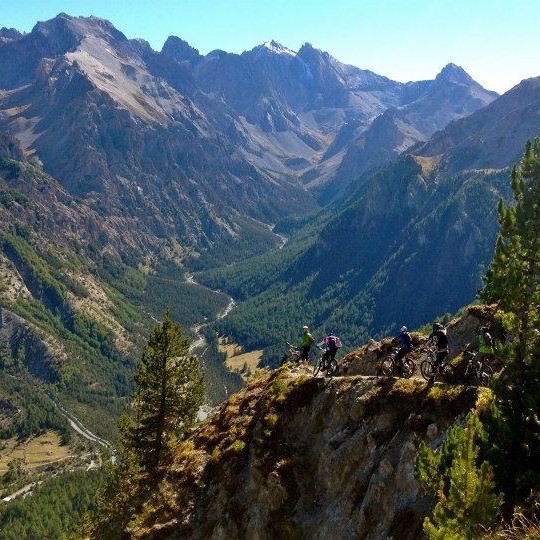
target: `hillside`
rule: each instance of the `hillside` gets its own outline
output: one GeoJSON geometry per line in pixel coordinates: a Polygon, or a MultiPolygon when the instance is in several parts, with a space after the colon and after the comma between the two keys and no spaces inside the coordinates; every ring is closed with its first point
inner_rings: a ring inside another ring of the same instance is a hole
{"type": "MultiPolygon", "coordinates": [[[[45,390],[52,391],[93,430],[105,437],[114,436],[115,420],[121,409],[123,400],[132,390],[131,375],[142,338],[152,324],[151,316],[159,317],[171,302],[174,315],[184,323],[186,329],[205,318],[210,318],[226,306],[227,298],[192,284],[169,280],[126,265],[115,250],[99,247],[104,237],[119,234],[100,219],[98,213],[72,198],[56,180],[26,160],[16,141],[8,136],[0,136],[0,315],[0,337],[2,342],[0,382],[1,398],[8,404],[15,399],[17,409],[22,412],[11,419],[21,433],[25,432],[25,411],[39,395],[46,404],[45,390]],[[11,395],[9,376],[25,380],[25,391],[16,396],[11,395]]],[[[228,376],[225,368],[209,359],[207,373],[211,401],[222,399],[224,381],[228,376]]],[[[39,428],[59,428],[62,419],[55,418],[39,428]]],[[[230,381],[231,388],[240,383],[233,376],[230,381]]]]}
{"type": "Polygon", "coordinates": [[[276,239],[256,220],[271,221],[291,211],[310,210],[310,202],[304,191],[285,180],[269,180],[249,164],[226,137],[216,131],[195,104],[148,70],[143,57],[148,52],[140,41],[129,41],[106,20],[77,18],[61,15],[54,19],[38,24],[31,33],[0,45],[0,64],[4,67],[0,81],[0,123],[3,130],[10,130],[21,143],[23,150],[63,185],[67,192],[95,212],[111,233],[101,240],[136,265],[146,256],[167,258],[167,250],[175,249],[178,260],[199,259],[207,253],[211,260],[222,252],[226,262],[239,255],[252,254],[273,245],[276,239]],[[9,64],[16,55],[19,60],[15,66],[9,64]]]}

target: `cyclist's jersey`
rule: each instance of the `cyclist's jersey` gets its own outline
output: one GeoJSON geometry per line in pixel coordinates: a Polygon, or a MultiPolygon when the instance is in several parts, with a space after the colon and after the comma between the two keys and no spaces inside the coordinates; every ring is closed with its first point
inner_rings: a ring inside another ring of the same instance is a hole
{"type": "Polygon", "coordinates": [[[435,343],[439,351],[448,349],[448,339],[447,334],[445,329],[439,329],[433,332],[432,332],[428,339],[428,343],[431,339],[435,343]]]}
{"type": "Polygon", "coordinates": [[[478,348],[479,353],[486,354],[492,354],[493,352],[492,339],[490,334],[486,332],[485,338],[482,334],[479,337],[479,350],[478,348]]]}
{"type": "Polygon", "coordinates": [[[314,340],[310,332],[305,332],[302,337],[301,347],[310,347],[314,340]]]}
{"type": "Polygon", "coordinates": [[[337,351],[339,338],[333,335],[327,335],[323,340],[326,345],[327,345],[329,350],[334,352],[337,351]]]}
{"type": "Polygon", "coordinates": [[[395,338],[403,349],[412,350],[413,348],[412,339],[409,333],[410,332],[400,332],[395,338]]]}

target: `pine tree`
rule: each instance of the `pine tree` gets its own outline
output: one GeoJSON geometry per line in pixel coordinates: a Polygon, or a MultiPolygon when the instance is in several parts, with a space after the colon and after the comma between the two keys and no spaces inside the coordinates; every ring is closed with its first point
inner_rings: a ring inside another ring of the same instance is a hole
{"type": "Polygon", "coordinates": [[[497,516],[502,499],[494,493],[493,473],[490,464],[484,461],[478,468],[477,464],[479,451],[478,442],[484,435],[482,426],[476,414],[469,414],[465,427],[455,426],[450,430],[447,439],[438,452],[434,451],[424,444],[420,448],[416,464],[417,478],[427,493],[437,499],[432,518],[426,518],[424,522],[424,530],[430,540],[457,540],[478,538],[482,528],[490,525],[497,516]]]}
{"type": "Polygon", "coordinates": [[[125,430],[126,445],[132,448],[143,471],[149,472],[158,467],[169,453],[172,444],[181,438],[196,420],[197,413],[204,400],[204,387],[200,372],[198,359],[189,353],[189,339],[183,336],[179,325],[171,320],[170,313],[166,312],[162,323],[157,325],[152,332],[143,352],[135,377],[137,391],[132,402],[132,417],[125,430]]]}
{"type": "Polygon", "coordinates": [[[159,480],[159,467],[170,454],[175,442],[181,440],[196,420],[198,410],[203,403],[205,393],[198,359],[189,354],[189,339],[182,335],[180,326],[172,321],[168,310],[162,323],[154,328],[144,349],[135,376],[137,391],[118,422],[121,438],[116,449],[116,464],[108,466],[106,488],[99,502],[95,523],[88,532],[91,538],[120,538],[131,520],[136,516],[152,489],[153,484],[159,480]]]}
{"type": "Polygon", "coordinates": [[[523,158],[519,166],[514,168],[511,175],[514,204],[508,207],[501,199],[499,203],[499,217],[500,231],[492,263],[484,279],[485,283],[481,296],[484,300],[497,303],[505,315],[504,323],[514,338],[515,360],[522,369],[533,361],[540,320],[540,138],[527,142],[523,158]]]}
{"type": "Polygon", "coordinates": [[[485,286],[481,293],[481,299],[498,304],[500,317],[514,340],[506,354],[508,362],[500,382],[496,387],[496,404],[491,421],[487,425],[492,446],[489,457],[495,468],[497,481],[504,491],[506,516],[510,516],[515,504],[524,500],[533,490],[540,490],[540,471],[538,465],[540,459],[540,379],[540,139],[527,142],[521,163],[512,172],[513,206],[500,201],[499,206],[500,231],[492,263],[484,279],[485,286]]]}

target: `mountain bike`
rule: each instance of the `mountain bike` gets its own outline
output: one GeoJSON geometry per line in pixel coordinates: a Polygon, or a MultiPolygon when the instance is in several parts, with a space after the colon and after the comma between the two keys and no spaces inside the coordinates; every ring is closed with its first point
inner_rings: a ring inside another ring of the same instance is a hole
{"type": "Polygon", "coordinates": [[[395,376],[409,378],[414,374],[416,367],[413,361],[405,357],[398,361],[395,360],[399,350],[398,348],[394,348],[388,356],[381,361],[380,369],[383,375],[388,376],[395,376]]]}
{"type": "Polygon", "coordinates": [[[282,357],[280,361],[280,367],[287,363],[292,363],[299,364],[301,355],[301,350],[297,347],[293,345],[286,341],[285,342],[288,347],[288,350],[282,357]]]}
{"type": "Polygon", "coordinates": [[[323,361],[324,353],[325,355],[326,350],[320,347],[318,347],[321,351],[313,367],[313,375],[314,377],[318,375],[319,371],[326,373],[326,376],[331,377],[337,373],[339,368],[335,357],[331,357],[323,361]]]}
{"type": "Polygon", "coordinates": [[[463,375],[465,380],[474,383],[479,386],[488,386],[491,379],[493,378],[494,372],[493,368],[484,362],[483,357],[477,352],[465,351],[463,355],[467,357],[467,364],[463,375]]]}
{"type": "Polygon", "coordinates": [[[427,352],[427,358],[421,363],[420,368],[421,373],[424,379],[429,382],[433,381],[439,375],[444,382],[451,383],[455,382],[455,369],[448,361],[437,362],[437,351],[431,347],[427,349],[422,349],[423,352],[427,352]]]}

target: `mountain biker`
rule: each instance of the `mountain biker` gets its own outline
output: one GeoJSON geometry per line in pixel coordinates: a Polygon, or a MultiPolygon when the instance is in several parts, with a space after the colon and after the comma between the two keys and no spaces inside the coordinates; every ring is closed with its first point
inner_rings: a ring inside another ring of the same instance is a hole
{"type": "Polygon", "coordinates": [[[392,344],[400,346],[398,353],[396,354],[395,361],[400,363],[404,357],[410,352],[414,349],[414,347],[410,333],[408,331],[406,326],[402,326],[398,335],[392,340],[392,344]]]}
{"type": "Polygon", "coordinates": [[[309,327],[304,324],[303,329],[302,341],[300,346],[301,352],[300,356],[300,360],[302,360],[305,362],[309,362],[309,353],[311,346],[313,343],[314,339],[312,335],[309,331],[309,327]]]}
{"type": "Polygon", "coordinates": [[[330,330],[323,339],[320,345],[326,348],[322,358],[322,365],[325,370],[326,362],[334,359],[338,349],[341,345],[341,341],[339,337],[334,335],[330,330]]]}
{"type": "Polygon", "coordinates": [[[448,339],[446,329],[442,324],[438,322],[434,322],[432,328],[432,332],[426,341],[425,346],[427,346],[431,343],[435,345],[436,349],[436,353],[435,362],[440,365],[449,354],[448,343],[448,339]]]}
{"type": "Polygon", "coordinates": [[[494,355],[493,340],[491,335],[488,330],[489,327],[483,326],[479,328],[479,341],[478,352],[480,356],[480,359],[483,363],[492,359],[494,355]]]}

